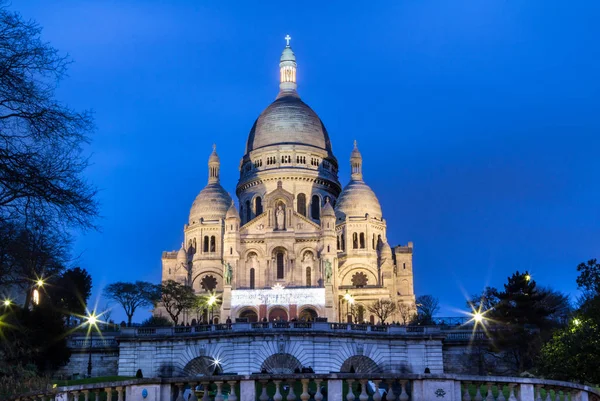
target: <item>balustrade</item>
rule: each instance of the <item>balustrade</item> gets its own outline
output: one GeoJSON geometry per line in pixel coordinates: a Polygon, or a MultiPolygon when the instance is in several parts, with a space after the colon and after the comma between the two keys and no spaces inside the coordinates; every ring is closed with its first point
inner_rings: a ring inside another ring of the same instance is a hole
{"type": "Polygon", "coordinates": [[[322,374],[270,374],[203,376],[191,378],[144,379],[56,388],[35,394],[26,394],[13,399],[20,401],[191,401],[341,401],[430,401],[436,399],[444,399],[452,401],[600,401],[600,392],[591,388],[572,383],[519,378],[445,375],[425,375],[381,373],[361,374],[340,373],[322,374]]]}

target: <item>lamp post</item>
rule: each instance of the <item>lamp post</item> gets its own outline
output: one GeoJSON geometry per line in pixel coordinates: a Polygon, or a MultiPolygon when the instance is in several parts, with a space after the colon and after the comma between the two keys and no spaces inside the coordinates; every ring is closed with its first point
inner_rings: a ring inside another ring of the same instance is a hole
{"type": "Polygon", "coordinates": [[[480,309],[472,314],[473,318],[472,318],[475,323],[475,328],[473,333],[476,337],[476,340],[478,348],[478,373],[480,376],[483,375],[483,359],[481,343],[483,339],[478,338],[477,327],[479,324],[483,326],[485,321],[484,311],[483,314],[480,309]]]}
{"type": "Polygon", "coordinates": [[[91,313],[87,318],[87,323],[89,326],[90,339],[88,360],[87,373],[88,377],[91,377],[92,367],[92,348],[93,334],[93,330],[96,326],[97,320],[97,316],[93,313],[91,313]]]}
{"type": "Polygon", "coordinates": [[[209,297],[208,304],[210,307],[210,315],[211,319],[210,320],[210,324],[213,324],[213,306],[216,302],[217,299],[215,295],[212,295],[209,297]]]}

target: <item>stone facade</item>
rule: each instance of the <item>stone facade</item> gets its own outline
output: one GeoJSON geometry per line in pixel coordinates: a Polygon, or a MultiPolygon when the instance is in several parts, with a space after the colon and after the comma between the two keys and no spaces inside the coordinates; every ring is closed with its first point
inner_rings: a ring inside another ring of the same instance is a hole
{"type": "MultiPolygon", "coordinates": [[[[220,184],[220,161],[215,149],[208,159],[208,185],[200,192],[192,206],[188,222],[184,227],[184,241],[179,251],[164,252],[162,259],[162,279],[178,281],[193,288],[197,294],[217,295],[222,301],[218,310],[210,311],[207,307],[183,314],[183,322],[244,318],[253,321],[327,318],[331,321],[378,321],[375,314],[367,312],[367,307],[379,299],[390,299],[397,304],[405,303],[414,309],[412,243],[392,248],[387,241],[387,224],[376,196],[363,179],[362,157],[356,145],[350,157],[352,173],[350,182],[343,190],[338,178],[338,166],[327,131],[316,113],[301,100],[296,89],[296,58],[289,44],[284,50],[280,62],[281,80],[279,93],[275,101],[263,111],[252,127],[239,168],[240,176],[236,190],[240,213],[229,194],[220,184]],[[312,291],[308,297],[306,288],[319,288],[323,291],[312,291]]],[[[154,314],[168,317],[163,308],[158,307],[154,314]]],[[[397,313],[388,320],[401,321],[401,314],[397,313]]]]}
{"type": "Polygon", "coordinates": [[[141,368],[145,377],[195,376],[213,374],[216,368],[222,374],[233,373],[243,375],[262,372],[275,373],[293,373],[295,368],[310,367],[317,373],[342,372],[423,373],[427,367],[434,374],[444,372],[442,349],[443,336],[438,334],[379,333],[341,332],[329,329],[329,323],[314,323],[314,329],[288,330],[277,333],[266,330],[244,330],[244,326],[237,327],[236,331],[170,336],[163,336],[158,328],[153,336],[122,335],[119,340],[118,376],[132,376],[141,368]]]}

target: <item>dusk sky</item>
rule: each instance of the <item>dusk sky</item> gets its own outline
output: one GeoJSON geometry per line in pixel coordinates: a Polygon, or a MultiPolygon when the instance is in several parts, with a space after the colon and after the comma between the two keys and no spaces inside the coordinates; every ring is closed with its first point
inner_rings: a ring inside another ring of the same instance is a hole
{"type": "MultiPolygon", "coordinates": [[[[355,138],[364,158],[364,177],[381,201],[391,246],[414,241],[415,294],[433,294],[441,300],[440,316],[456,316],[465,306],[465,295],[480,292],[485,285],[501,286],[514,270],[529,270],[539,285],[550,286],[576,297],[576,264],[600,256],[600,99],[600,1],[486,0],[404,0],[361,2],[315,2],[131,1],[13,0],[11,7],[44,26],[43,38],[75,60],[57,95],[74,109],[93,109],[98,127],[89,150],[93,165],[87,172],[88,179],[100,189],[101,232],[77,233],[74,254],[93,277],[93,300],[111,281],[161,281],[161,251],[179,249],[192,200],[207,183],[207,158],[216,142],[223,186],[234,195],[247,135],[260,112],[274,100],[278,90],[279,58],[288,33],[298,61],[298,90],[303,100],[316,111],[329,131],[343,186],[349,182],[349,155],[355,138]]],[[[111,317],[120,322],[125,316],[117,305],[111,317]]],[[[139,312],[133,321],[142,321],[149,313],[139,312]]]]}

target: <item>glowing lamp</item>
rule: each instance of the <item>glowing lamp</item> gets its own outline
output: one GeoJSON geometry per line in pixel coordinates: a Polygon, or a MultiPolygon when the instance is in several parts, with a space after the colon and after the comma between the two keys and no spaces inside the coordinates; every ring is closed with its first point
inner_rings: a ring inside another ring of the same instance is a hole
{"type": "Polygon", "coordinates": [[[3,301],[3,305],[6,307],[9,307],[11,305],[12,301],[10,299],[6,299],[3,301]]]}
{"type": "Polygon", "coordinates": [[[93,326],[96,325],[96,324],[98,320],[97,316],[94,314],[90,314],[87,318],[88,324],[93,326]]]}
{"type": "Polygon", "coordinates": [[[216,296],[215,295],[211,295],[208,301],[208,305],[211,306],[215,304],[217,300],[216,296]]]}
{"type": "Polygon", "coordinates": [[[44,281],[42,279],[38,279],[36,283],[38,287],[42,287],[44,285],[44,281]]]}
{"type": "Polygon", "coordinates": [[[473,314],[473,318],[476,323],[482,323],[484,319],[484,317],[482,313],[481,312],[477,312],[473,314]]]}

